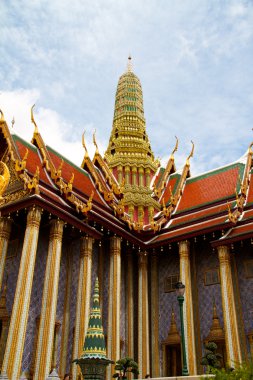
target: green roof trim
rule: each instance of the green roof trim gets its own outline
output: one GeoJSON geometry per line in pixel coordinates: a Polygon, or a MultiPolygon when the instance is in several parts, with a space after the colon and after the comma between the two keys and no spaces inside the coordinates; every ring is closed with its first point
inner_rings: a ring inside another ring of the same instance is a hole
{"type": "Polygon", "coordinates": [[[28,148],[34,151],[34,152],[38,152],[38,151],[37,147],[33,145],[33,144],[26,141],[22,138],[19,136],[15,134],[12,134],[12,139],[13,137],[14,142],[19,141],[28,148]]]}
{"type": "MultiPolygon", "coordinates": [[[[174,196],[178,187],[181,177],[181,175],[177,173],[173,173],[170,177],[170,179],[174,179],[172,178],[177,177],[177,179],[172,190],[172,192],[173,196],[174,196]]],[[[167,207],[170,203],[170,199],[166,204],[167,207]]]]}
{"type": "Polygon", "coordinates": [[[50,151],[60,158],[64,161],[68,163],[69,165],[73,167],[80,172],[80,173],[85,175],[85,176],[89,177],[89,175],[85,170],[80,167],[79,167],[64,156],[60,154],[60,153],[56,151],[51,147],[47,145],[46,146],[47,149],[50,153],[50,151]]]}

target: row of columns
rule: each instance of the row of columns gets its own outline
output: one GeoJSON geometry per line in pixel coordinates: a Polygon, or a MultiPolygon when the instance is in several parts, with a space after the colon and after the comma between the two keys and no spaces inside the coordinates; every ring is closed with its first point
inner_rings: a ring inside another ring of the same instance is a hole
{"type": "MultiPolygon", "coordinates": [[[[20,266],[2,370],[2,378],[7,375],[14,380],[19,379],[27,325],[39,231],[42,211],[37,207],[33,207],[28,213],[20,266]]],[[[50,228],[50,234],[43,293],[41,314],[34,367],[35,379],[44,379],[49,375],[51,361],[55,323],[63,232],[64,223],[59,220],[52,220],[50,228]]],[[[152,377],[159,376],[159,349],[158,336],[159,328],[158,324],[159,318],[158,271],[157,256],[151,255],[151,315],[151,324],[149,319],[148,284],[148,264],[146,252],[140,252],[138,259],[138,359],[140,370],[140,377],[144,377],[150,370],[150,341],[151,343],[151,355],[152,377]]],[[[236,310],[229,250],[227,246],[220,246],[218,252],[220,265],[222,304],[228,360],[230,364],[242,361],[242,352],[238,326],[239,322],[236,310]]],[[[114,362],[120,358],[120,318],[121,266],[121,239],[115,236],[110,239],[108,320],[107,333],[107,354],[114,362]]],[[[87,236],[81,239],[80,259],[76,311],[76,317],[73,353],[73,358],[80,357],[87,327],[90,300],[93,239],[87,236]]],[[[179,245],[180,269],[180,277],[186,287],[184,308],[187,361],[190,374],[197,374],[194,315],[193,308],[189,242],[183,240],[179,245]]],[[[127,256],[127,273],[126,277],[127,293],[127,354],[132,357],[134,353],[134,318],[133,257],[130,252],[127,256]]],[[[3,271],[11,228],[11,220],[7,218],[0,218],[0,286],[3,278],[3,271]]],[[[66,294],[63,325],[62,352],[60,362],[60,368],[64,371],[66,367],[63,362],[66,357],[69,320],[66,303],[70,302],[70,293],[71,275],[67,275],[66,294]]],[[[78,376],[77,366],[72,366],[73,380],[78,376]]],[[[112,378],[113,367],[108,367],[108,378],[112,378]]]]}

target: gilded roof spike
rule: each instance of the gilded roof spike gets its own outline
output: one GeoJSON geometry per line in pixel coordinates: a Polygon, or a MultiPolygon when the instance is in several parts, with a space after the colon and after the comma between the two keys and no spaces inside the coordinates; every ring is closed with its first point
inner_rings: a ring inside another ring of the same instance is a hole
{"type": "Polygon", "coordinates": [[[175,136],[176,140],[176,144],[171,154],[171,157],[173,157],[175,152],[178,150],[178,145],[179,141],[177,137],[178,136],[175,136]]]}
{"type": "Polygon", "coordinates": [[[34,110],[35,105],[35,103],[31,108],[31,120],[35,127],[34,133],[38,133],[38,128],[36,123],[34,119],[33,108],[34,110]]]}
{"type": "Polygon", "coordinates": [[[2,196],[7,188],[10,180],[10,174],[9,170],[7,166],[4,162],[0,161],[0,173],[1,171],[0,178],[0,199],[1,201],[3,197],[2,196]]]}
{"type": "Polygon", "coordinates": [[[62,173],[62,169],[64,161],[63,159],[62,159],[60,164],[56,172],[56,176],[57,178],[61,177],[62,173]]]}
{"type": "Polygon", "coordinates": [[[189,155],[190,156],[188,156],[186,161],[187,163],[187,165],[189,165],[189,161],[192,156],[193,158],[194,151],[194,147],[195,147],[193,142],[191,139],[192,147],[191,151],[189,155]]]}
{"type": "Polygon", "coordinates": [[[2,110],[0,108],[0,112],[1,118],[0,119],[1,121],[5,121],[4,114],[2,110]]]}
{"type": "Polygon", "coordinates": [[[95,128],[93,135],[93,142],[96,148],[96,152],[94,153],[98,153],[98,146],[96,140],[96,135],[95,137],[96,133],[96,129],[95,128]]]}
{"type": "Polygon", "coordinates": [[[82,135],[82,143],[83,147],[85,150],[85,156],[88,157],[88,152],[84,137],[85,133],[85,130],[82,135]]]}

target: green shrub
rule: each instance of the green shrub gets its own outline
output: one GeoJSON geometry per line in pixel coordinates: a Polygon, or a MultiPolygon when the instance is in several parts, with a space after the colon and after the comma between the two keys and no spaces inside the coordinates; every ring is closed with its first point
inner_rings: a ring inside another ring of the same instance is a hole
{"type": "Polygon", "coordinates": [[[138,365],[132,358],[127,357],[117,360],[116,362],[115,369],[117,371],[113,376],[113,378],[123,379],[127,379],[127,372],[133,373],[136,377],[139,374],[138,365]]]}

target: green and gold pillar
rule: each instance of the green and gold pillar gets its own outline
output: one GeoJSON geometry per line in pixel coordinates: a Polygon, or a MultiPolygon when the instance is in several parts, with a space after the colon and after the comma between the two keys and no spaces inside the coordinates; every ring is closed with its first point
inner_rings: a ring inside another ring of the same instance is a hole
{"type": "MultiPolygon", "coordinates": [[[[78,288],[77,295],[76,314],[75,329],[73,347],[73,358],[76,359],[80,357],[82,353],[89,319],[90,306],[91,290],[91,278],[92,260],[93,242],[93,238],[89,236],[81,237],[80,246],[80,262],[79,267],[78,288]]],[[[72,376],[74,380],[75,380],[80,372],[79,368],[74,363],[72,366],[72,376]]]]}
{"type": "Polygon", "coordinates": [[[27,217],[27,224],[25,233],[23,246],[16,288],[9,330],[2,369],[2,375],[7,374],[9,378],[15,380],[19,378],[21,369],[23,352],[26,333],[29,310],[35,263],[41,217],[41,209],[37,207],[34,207],[29,210],[27,217]]]}
{"type": "Polygon", "coordinates": [[[127,254],[127,261],[126,282],[126,288],[127,294],[126,298],[127,308],[127,356],[133,358],[134,358],[134,298],[133,277],[133,255],[130,249],[128,249],[127,254]]]}
{"type": "Polygon", "coordinates": [[[0,220],[0,290],[2,287],[2,283],[6,257],[8,246],[10,236],[12,220],[8,218],[4,217],[1,217],[0,220]]]}
{"type": "Polygon", "coordinates": [[[242,357],[240,341],[238,325],[238,317],[236,312],[235,301],[231,268],[231,262],[230,258],[229,249],[227,246],[217,246],[220,266],[221,287],[222,303],[225,335],[227,355],[227,359],[229,366],[234,367],[238,363],[242,362],[242,357]]]}
{"type": "MultiPolygon", "coordinates": [[[[114,236],[110,238],[110,255],[109,278],[109,294],[108,317],[107,340],[107,355],[112,361],[116,362],[120,357],[120,304],[121,300],[120,296],[121,292],[121,241],[120,237],[114,236]]],[[[110,379],[114,370],[114,366],[110,366],[107,370],[107,378],[110,379]]]]}
{"type": "Polygon", "coordinates": [[[140,252],[138,259],[138,361],[140,373],[140,378],[144,378],[147,373],[148,375],[150,371],[149,348],[149,319],[148,296],[148,285],[147,262],[147,256],[146,252],[140,252]]]}
{"type": "Polygon", "coordinates": [[[56,314],[58,291],[60,268],[60,264],[62,249],[62,241],[64,222],[60,220],[52,220],[51,222],[48,251],[43,291],[41,313],[38,336],[35,364],[34,377],[36,379],[45,379],[49,374],[51,368],[52,352],[54,341],[56,314]]]}
{"type": "Polygon", "coordinates": [[[180,270],[180,279],[185,286],[185,301],[183,306],[184,318],[185,341],[187,362],[189,373],[191,375],[197,375],[196,352],[195,339],[193,310],[192,293],[191,275],[190,264],[190,246],[188,241],[180,241],[179,244],[180,270]]]}
{"type": "Polygon", "coordinates": [[[158,258],[156,253],[151,254],[151,356],[151,367],[152,377],[160,377],[159,364],[159,307],[159,292],[158,285],[159,281],[158,274],[158,258]]]}
{"type": "Polygon", "coordinates": [[[67,272],[66,279],[65,296],[64,303],[63,322],[61,338],[61,347],[60,356],[59,371],[59,375],[63,377],[66,372],[67,363],[68,345],[69,334],[70,322],[70,308],[71,294],[72,272],[72,259],[71,248],[68,253],[67,262],[67,272]]]}

